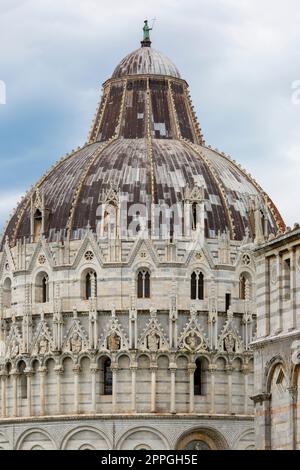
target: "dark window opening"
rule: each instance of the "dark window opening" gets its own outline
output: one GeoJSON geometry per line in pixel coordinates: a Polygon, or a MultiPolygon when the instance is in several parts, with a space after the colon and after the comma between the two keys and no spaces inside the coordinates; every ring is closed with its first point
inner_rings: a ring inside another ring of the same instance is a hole
{"type": "Polygon", "coordinates": [[[201,272],[198,274],[194,271],[191,276],[191,299],[194,300],[203,300],[204,298],[204,276],[201,272]]]}
{"type": "Polygon", "coordinates": [[[286,259],[283,263],[284,279],[283,286],[284,284],[284,299],[286,300],[290,300],[291,298],[291,263],[290,259],[286,259]]]}
{"type": "Polygon", "coordinates": [[[197,204],[195,203],[193,203],[192,208],[192,229],[195,230],[196,230],[197,226],[197,204]]]}
{"type": "Polygon", "coordinates": [[[140,298],[150,298],[150,273],[147,271],[141,271],[138,273],[137,284],[137,297],[140,298]]]}
{"type": "Polygon", "coordinates": [[[225,302],[225,311],[228,312],[229,308],[230,310],[231,304],[231,294],[227,293],[226,295],[225,302]]]}
{"type": "Polygon", "coordinates": [[[198,396],[201,395],[202,395],[202,374],[201,361],[202,360],[198,359],[196,361],[196,368],[194,374],[194,395],[198,396]]]}
{"type": "Polygon", "coordinates": [[[112,395],[112,389],[113,383],[112,376],[111,361],[110,359],[106,359],[104,362],[103,368],[103,372],[104,378],[103,376],[104,384],[104,395],[112,395]]]}
{"type": "Polygon", "coordinates": [[[42,303],[44,303],[48,302],[48,277],[44,276],[42,280],[42,303]]]}

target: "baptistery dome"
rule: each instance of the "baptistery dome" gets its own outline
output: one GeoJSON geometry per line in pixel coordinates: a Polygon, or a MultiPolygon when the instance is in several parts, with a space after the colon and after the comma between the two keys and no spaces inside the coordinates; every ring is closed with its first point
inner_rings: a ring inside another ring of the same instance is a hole
{"type": "Polygon", "coordinates": [[[171,77],[181,79],[180,74],[176,66],[165,55],[151,47],[141,47],[127,56],[118,64],[111,78],[115,79],[135,75],[158,75],[171,77]]]}
{"type": "Polygon", "coordinates": [[[261,207],[268,233],[276,233],[284,227],[281,216],[269,197],[249,174],[227,156],[206,146],[194,110],[186,81],[182,80],[176,67],[161,54],[155,51],[147,43],[122,60],[109,80],[104,83],[103,94],[87,144],[61,160],[28,192],[9,222],[5,234],[13,246],[19,238],[29,240],[33,237],[32,209],[31,204],[37,190],[42,194],[47,214],[43,228],[43,233],[48,241],[82,238],[88,226],[96,233],[97,213],[102,196],[112,186],[127,200],[128,208],[137,203],[162,205],[183,204],[187,196],[188,187],[191,191],[196,186],[202,189],[205,203],[205,234],[207,238],[215,238],[221,233],[228,231],[233,239],[242,240],[248,232],[254,239],[254,218],[251,214],[251,205],[255,199],[261,207]]]}
{"type": "Polygon", "coordinates": [[[0,248],[0,448],[29,449],[188,449],[248,449],[254,446],[253,405],[253,356],[251,344],[256,332],[255,294],[256,284],[253,249],[285,228],[283,220],[270,198],[247,172],[228,156],[206,145],[191,100],[187,83],[170,60],[151,48],[148,25],[145,21],[143,46],[122,60],[103,87],[103,92],[86,144],[61,159],[27,192],[7,224],[0,248]]]}

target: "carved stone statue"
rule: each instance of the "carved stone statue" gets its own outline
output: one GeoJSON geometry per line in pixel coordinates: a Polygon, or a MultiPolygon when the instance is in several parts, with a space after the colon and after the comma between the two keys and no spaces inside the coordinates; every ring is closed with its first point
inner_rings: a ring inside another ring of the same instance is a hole
{"type": "Polygon", "coordinates": [[[120,349],[121,347],[121,340],[117,333],[115,332],[114,332],[107,338],[108,348],[111,351],[116,351],[120,349]]]}
{"type": "Polygon", "coordinates": [[[191,332],[189,336],[187,336],[186,340],[185,338],[185,342],[189,350],[194,351],[199,347],[200,341],[199,337],[198,337],[194,331],[192,332],[191,332]]]}
{"type": "Polygon", "coordinates": [[[74,332],[70,340],[70,351],[74,353],[74,354],[78,354],[81,352],[82,348],[82,340],[77,332],[74,332]]]}
{"type": "Polygon", "coordinates": [[[19,354],[19,345],[17,341],[15,340],[13,340],[11,346],[10,355],[12,359],[16,358],[19,354]]]}
{"type": "Polygon", "coordinates": [[[42,337],[39,343],[39,347],[38,351],[40,355],[44,355],[48,353],[49,351],[49,342],[46,337],[42,337]]]}
{"type": "Polygon", "coordinates": [[[148,348],[149,350],[154,352],[160,349],[160,339],[159,334],[158,336],[154,330],[148,335],[147,340],[148,348]]]}
{"type": "Polygon", "coordinates": [[[234,337],[230,332],[225,338],[224,341],[224,349],[229,353],[234,353],[235,351],[236,341],[234,337]]]}

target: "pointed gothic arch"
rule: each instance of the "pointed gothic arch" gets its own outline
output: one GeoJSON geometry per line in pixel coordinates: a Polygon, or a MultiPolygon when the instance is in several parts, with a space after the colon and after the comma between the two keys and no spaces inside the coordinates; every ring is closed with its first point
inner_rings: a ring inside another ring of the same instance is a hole
{"type": "Polygon", "coordinates": [[[45,272],[41,272],[37,274],[35,284],[35,302],[38,303],[45,303],[49,302],[49,277],[47,273],[45,272]]]}
{"type": "Polygon", "coordinates": [[[195,270],[191,275],[191,299],[194,300],[204,300],[204,275],[201,271],[195,270]]]}
{"type": "Polygon", "coordinates": [[[138,271],[137,276],[137,297],[140,298],[150,298],[150,294],[151,294],[150,288],[151,276],[149,270],[145,268],[143,268],[138,271]]]}

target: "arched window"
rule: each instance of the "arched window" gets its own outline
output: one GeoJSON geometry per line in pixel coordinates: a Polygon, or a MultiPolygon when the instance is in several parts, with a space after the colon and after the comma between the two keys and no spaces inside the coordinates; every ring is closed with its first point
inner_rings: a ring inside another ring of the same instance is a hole
{"type": "Polygon", "coordinates": [[[243,273],[242,275],[241,273],[239,284],[239,298],[242,300],[250,300],[251,294],[251,277],[247,274],[249,273],[243,273]]]}
{"type": "Polygon", "coordinates": [[[283,280],[284,300],[290,300],[291,298],[291,262],[290,258],[283,260],[283,280]]]}
{"type": "Polygon", "coordinates": [[[196,361],[196,368],[194,374],[194,395],[202,395],[202,373],[201,360],[198,358],[196,361]]]}
{"type": "Polygon", "coordinates": [[[97,275],[94,271],[90,271],[86,274],[85,279],[85,284],[84,297],[87,301],[88,300],[97,296],[97,275]]]}
{"type": "Polygon", "coordinates": [[[34,240],[32,241],[37,242],[41,234],[42,230],[42,222],[43,216],[42,218],[42,213],[38,208],[35,212],[34,217],[34,240]]]}
{"type": "Polygon", "coordinates": [[[37,303],[45,303],[49,302],[49,278],[47,274],[45,273],[39,273],[36,279],[36,288],[35,299],[37,303]]]}
{"type": "Polygon", "coordinates": [[[150,274],[148,270],[141,270],[138,272],[137,283],[137,297],[140,298],[150,298],[150,274]]]}
{"type": "Polygon", "coordinates": [[[11,307],[12,297],[12,285],[11,280],[10,278],[6,278],[3,285],[3,305],[5,308],[9,308],[11,307]]]}
{"type": "Polygon", "coordinates": [[[195,201],[192,205],[192,229],[195,230],[196,230],[197,226],[197,204],[195,201]]]}
{"type": "Polygon", "coordinates": [[[20,394],[20,395],[22,399],[27,399],[27,378],[25,374],[26,365],[24,361],[21,361],[18,366],[19,376],[20,394]]]}
{"type": "Polygon", "coordinates": [[[246,298],[246,279],[244,275],[241,275],[240,280],[240,298],[241,300],[245,300],[246,298]]]}
{"type": "Polygon", "coordinates": [[[204,298],[204,276],[202,272],[193,272],[191,276],[191,299],[194,300],[203,300],[204,298]]]}
{"type": "Polygon", "coordinates": [[[112,395],[112,390],[113,382],[112,377],[111,360],[108,358],[104,360],[103,367],[103,377],[104,395],[112,395]]]}

